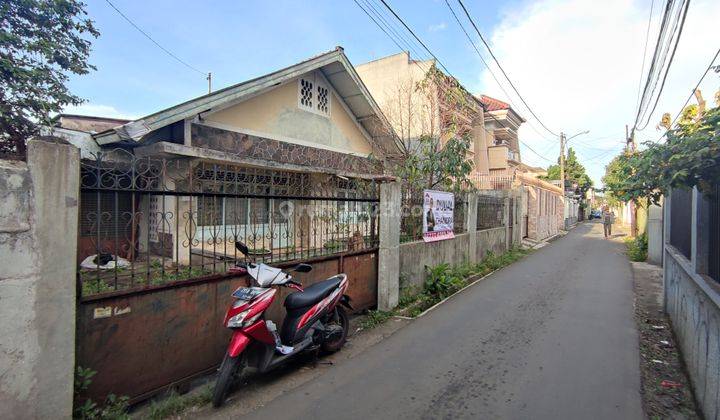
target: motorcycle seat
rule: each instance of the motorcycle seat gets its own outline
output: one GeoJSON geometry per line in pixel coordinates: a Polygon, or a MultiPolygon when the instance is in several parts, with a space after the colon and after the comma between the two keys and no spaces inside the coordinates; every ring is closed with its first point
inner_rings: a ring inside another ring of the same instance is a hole
{"type": "Polygon", "coordinates": [[[314,284],[305,288],[303,292],[295,292],[288,295],[285,300],[284,305],[287,309],[295,309],[310,306],[320,301],[329,295],[338,287],[342,280],[342,277],[338,275],[314,284]]]}

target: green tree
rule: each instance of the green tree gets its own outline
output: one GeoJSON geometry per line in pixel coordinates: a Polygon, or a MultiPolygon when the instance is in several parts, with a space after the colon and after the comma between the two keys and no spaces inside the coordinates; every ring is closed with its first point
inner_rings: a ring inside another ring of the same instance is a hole
{"type": "Polygon", "coordinates": [[[407,86],[399,86],[398,93],[399,100],[395,101],[388,113],[395,122],[396,130],[402,141],[403,156],[395,167],[395,173],[413,188],[435,188],[458,191],[474,188],[469,178],[473,168],[473,161],[467,158],[472,146],[471,127],[467,125],[467,121],[471,121],[477,112],[476,104],[472,96],[453,78],[446,75],[433,66],[429,70],[423,79],[413,85],[409,90],[407,86]],[[410,133],[413,128],[423,133],[417,138],[411,138],[410,133]]]}
{"type": "Polygon", "coordinates": [[[98,33],[90,19],[86,17],[85,4],[76,0],[1,0],[0,5],[0,153],[24,155],[26,139],[37,133],[38,123],[47,122],[51,113],[60,112],[65,105],[82,103],[82,99],[70,93],[66,86],[68,73],[85,74],[95,68],[87,62],[91,44],[84,36],[98,37],[98,33]]]}
{"type": "Polygon", "coordinates": [[[642,198],[648,198],[657,203],[662,195],[672,188],[691,188],[697,186],[703,193],[712,194],[713,186],[720,183],[720,108],[716,107],[706,111],[698,118],[696,108],[687,107],[676,128],[668,131],[666,142],[661,144],[645,143],[646,149],[638,152],[620,154],[607,167],[603,181],[605,185],[606,195],[622,201],[637,201],[642,198]]]}
{"type": "MultiPolygon", "coordinates": [[[[580,163],[574,150],[570,147],[567,152],[565,160],[565,177],[566,181],[577,183],[577,193],[584,194],[593,184],[591,178],[587,175],[586,170],[582,164],[580,163]]],[[[558,159],[558,164],[549,166],[547,170],[547,176],[543,179],[552,180],[560,180],[560,174],[559,157],[558,159]]]]}

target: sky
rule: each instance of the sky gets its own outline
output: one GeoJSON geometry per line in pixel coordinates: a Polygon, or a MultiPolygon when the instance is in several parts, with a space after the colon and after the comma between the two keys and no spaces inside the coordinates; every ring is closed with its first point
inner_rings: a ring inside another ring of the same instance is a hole
{"type": "MultiPolygon", "coordinates": [[[[213,73],[213,90],[262,75],[342,45],[351,63],[359,64],[401,51],[351,0],[274,1],[228,0],[205,2],[178,0],[111,0],[113,4],[155,40],[190,66],[174,60],[123,19],[105,0],[86,0],[88,13],[102,35],[94,40],[90,61],[98,69],[87,75],[70,77],[70,90],[88,101],[80,106],[66,108],[65,112],[135,119],[208,92],[205,72],[213,73]]],[[[650,7],[654,4],[647,55],[651,54],[660,23],[661,0],[616,1],[572,0],[511,1],[463,0],[503,68],[539,119],[555,133],[563,132],[570,136],[589,129],[569,142],[598,186],[606,165],[624,147],[625,125],[634,123],[650,7]]],[[[443,0],[386,0],[469,92],[486,94],[512,103],[519,114],[529,121],[520,128],[521,154],[524,163],[545,167],[558,160],[559,140],[544,130],[510,88],[477,37],[473,37],[493,73],[485,66],[460,29],[443,0]]],[[[655,128],[663,112],[677,113],[720,45],[720,1],[692,0],[683,34],[657,109],[646,129],[637,133],[637,141],[657,140],[663,132],[655,128]]],[[[720,75],[710,72],[700,87],[709,104],[720,85],[720,75]]],[[[378,0],[357,0],[365,6],[369,1],[379,10],[383,9],[378,0]]],[[[418,48],[416,56],[429,57],[418,48]]],[[[456,0],[449,0],[459,14],[456,0]]]]}

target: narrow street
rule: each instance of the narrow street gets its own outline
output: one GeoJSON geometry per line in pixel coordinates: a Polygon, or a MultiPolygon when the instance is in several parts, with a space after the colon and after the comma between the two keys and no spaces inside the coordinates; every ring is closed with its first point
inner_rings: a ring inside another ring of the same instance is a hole
{"type": "MultiPolygon", "coordinates": [[[[637,330],[633,318],[633,295],[631,270],[621,242],[604,240],[600,223],[584,223],[560,239],[466,290],[357,357],[335,365],[323,375],[285,394],[251,414],[249,418],[558,418],[642,418],[637,330]]],[[[234,418],[231,406],[216,413],[222,417],[234,418]]]]}

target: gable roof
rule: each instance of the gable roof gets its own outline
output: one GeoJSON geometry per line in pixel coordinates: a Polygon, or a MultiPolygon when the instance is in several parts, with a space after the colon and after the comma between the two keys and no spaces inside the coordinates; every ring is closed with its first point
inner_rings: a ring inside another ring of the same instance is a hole
{"type": "Polygon", "coordinates": [[[282,69],[187,101],[95,135],[99,145],[120,142],[141,142],[148,133],[201,113],[213,111],[241,101],[259,93],[311,71],[320,71],[352,112],[358,124],[362,126],[382,150],[391,155],[395,154],[397,147],[394,137],[389,124],[346,56],[342,47],[336,47],[335,49],[282,69]]]}

